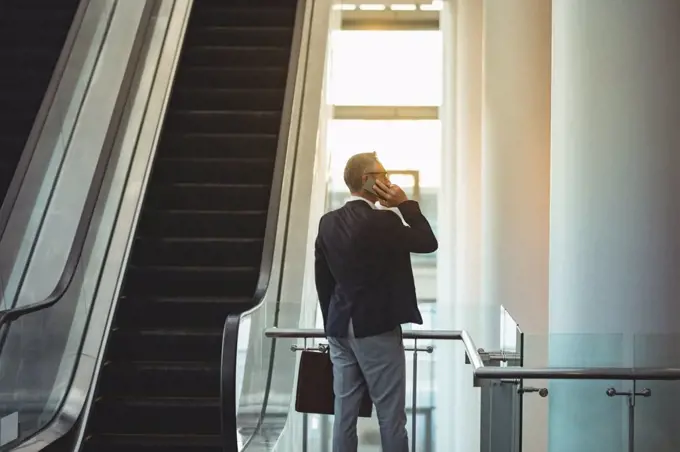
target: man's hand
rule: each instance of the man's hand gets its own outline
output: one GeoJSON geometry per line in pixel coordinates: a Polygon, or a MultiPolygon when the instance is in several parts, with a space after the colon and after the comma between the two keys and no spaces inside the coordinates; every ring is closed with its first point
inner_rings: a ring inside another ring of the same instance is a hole
{"type": "Polygon", "coordinates": [[[399,206],[403,202],[408,200],[407,196],[401,188],[395,184],[389,184],[389,186],[385,183],[381,181],[377,181],[373,188],[380,198],[380,204],[386,207],[391,208],[399,206]]]}

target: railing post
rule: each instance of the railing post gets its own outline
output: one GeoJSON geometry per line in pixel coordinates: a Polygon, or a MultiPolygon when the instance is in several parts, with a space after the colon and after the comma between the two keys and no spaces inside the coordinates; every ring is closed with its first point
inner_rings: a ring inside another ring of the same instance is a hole
{"type": "MultiPolygon", "coordinates": [[[[302,452],[308,452],[308,436],[309,432],[308,427],[308,413],[303,413],[302,429],[303,437],[302,452]]],[[[307,338],[304,337],[303,344],[304,349],[307,349],[307,338]]]]}
{"type": "Polygon", "coordinates": [[[418,364],[417,360],[418,348],[417,339],[414,339],[413,360],[412,388],[412,405],[411,422],[412,428],[411,440],[412,444],[411,451],[416,452],[417,436],[416,430],[417,424],[417,418],[416,414],[417,406],[417,370],[418,364]]]}
{"type": "Polygon", "coordinates": [[[620,392],[613,388],[609,388],[605,391],[608,397],[624,396],[627,397],[628,407],[628,452],[634,452],[635,448],[635,398],[639,396],[644,397],[651,397],[651,389],[645,388],[638,392],[636,390],[636,381],[633,379],[633,390],[630,392],[620,392]]]}

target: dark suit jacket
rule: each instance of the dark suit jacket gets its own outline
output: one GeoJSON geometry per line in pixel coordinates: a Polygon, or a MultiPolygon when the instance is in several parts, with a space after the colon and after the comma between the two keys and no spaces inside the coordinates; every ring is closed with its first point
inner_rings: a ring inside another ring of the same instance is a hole
{"type": "Polygon", "coordinates": [[[374,209],[366,201],[358,200],[348,202],[340,209],[327,213],[321,218],[315,246],[315,272],[316,286],[323,316],[326,335],[330,337],[346,337],[351,317],[355,336],[363,337],[381,334],[392,330],[404,323],[422,324],[422,318],[418,308],[410,257],[410,253],[430,253],[436,251],[438,244],[429,224],[415,201],[405,201],[399,207],[405,221],[410,227],[404,226],[401,220],[394,212],[374,209]]]}

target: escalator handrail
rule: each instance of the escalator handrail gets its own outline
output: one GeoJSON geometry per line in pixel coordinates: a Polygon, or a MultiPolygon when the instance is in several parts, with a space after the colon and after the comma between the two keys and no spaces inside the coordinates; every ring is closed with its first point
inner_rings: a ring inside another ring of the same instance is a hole
{"type": "MultiPolygon", "coordinates": [[[[260,273],[252,302],[253,308],[245,313],[228,315],[224,324],[222,343],[220,369],[220,410],[223,452],[235,452],[239,450],[237,415],[236,375],[239,331],[242,318],[262,308],[269,286],[272,273],[282,195],[287,153],[293,151],[292,166],[294,173],[301,129],[300,120],[296,125],[296,131],[292,130],[294,111],[294,94],[297,86],[305,87],[304,79],[298,84],[298,71],[302,69],[303,79],[306,74],[310,55],[311,25],[307,31],[307,46],[305,53],[304,68],[299,68],[308,0],[298,0],[296,10],[285,96],[282,110],[283,114],[277,146],[277,151],[267,216],[260,273]],[[290,133],[296,133],[295,146],[288,150],[290,133]]],[[[265,414],[271,381],[276,341],[272,341],[264,398],[259,419],[252,436],[242,445],[244,450],[260,427],[265,414]]],[[[298,118],[302,110],[304,96],[303,90],[297,112],[298,118]]],[[[286,208],[289,213],[293,196],[289,197],[286,208]]],[[[274,324],[278,325],[278,309],[275,310],[274,324]]],[[[288,233],[283,233],[284,249],[288,233]]],[[[311,4],[312,12],[315,4],[312,0],[311,4]]],[[[292,195],[293,183],[289,189],[292,195]]],[[[280,298],[276,297],[277,305],[280,298]]]]}
{"type": "Polygon", "coordinates": [[[222,442],[223,452],[238,452],[238,433],[236,391],[236,368],[238,349],[238,341],[239,329],[241,321],[241,314],[236,315],[229,315],[224,325],[221,355],[220,382],[220,411],[222,431],[222,442]]]}
{"type": "MultiPolygon", "coordinates": [[[[26,315],[50,308],[64,297],[74,278],[85,244],[90,226],[94,217],[98,199],[103,187],[108,165],[113,155],[114,146],[112,140],[108,139],[119,126],[121,118],[119,114],[110,125],[107,134],[108,135],[98,159],[92,179],[68,255],[61,274],[52,292],[45,299],[4,310],[0,310],[0,328],[26,315]]],[[[0,354],[4,345],[4,341],[0,341],[0,354]]],[[[99,48],[98,54],[101,54],[103,46],[99,48]]],[[[110,26],[110,18],[107,26],[110,26]]]]}
{"type": "Polygon", "coordinates": [[[100,156],[93,178],[93,183],[89,188],[86,200],[67,259],[59,279],[53,290],[45,299],[9,309],[0,311],[0,327],[16,320],[26,315],[49,308],[58,302],[64,296],[74,277],[85,243],[90,225],[94,216],[96,203],[102,187],[107,165],[112,153],[113,146],[107,146],[100,156]]]}

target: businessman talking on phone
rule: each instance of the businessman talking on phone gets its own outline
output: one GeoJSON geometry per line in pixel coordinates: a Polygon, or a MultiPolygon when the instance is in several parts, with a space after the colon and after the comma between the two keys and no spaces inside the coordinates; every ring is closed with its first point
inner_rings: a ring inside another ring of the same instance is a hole
{"type": "Polygon", "coordinates": [[[417,202],[409,200],[402,189],[389,181],[388,175],[375,153],[363,153],[352,156],[345,166],[344,179],[351,195],[344,206],[322,216],[315,245],[315,280],[333,365],[335,397],[333,439],[333,452],[357,452],[357,420],[363,394],[367,389],[376,408],[383,452],[408,452],[405,405],[405,361],[401,325],[407,323],[423,324],[418,307],[410,258],[410,253],[430,253],[436,251],[438,243],[428,222],[421,212],[417,202]],[[404,222],[393,211],[377,209],[377,202],[388,208],[399,208],[404,222]]]}

